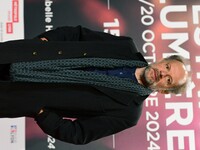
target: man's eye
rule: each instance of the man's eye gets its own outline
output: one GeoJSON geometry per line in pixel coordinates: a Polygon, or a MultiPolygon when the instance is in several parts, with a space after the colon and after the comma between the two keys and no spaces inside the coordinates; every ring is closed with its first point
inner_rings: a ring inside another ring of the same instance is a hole
{"type": "Polygon", "coordinates": [[[170,65],[166,64],[166,69],[169,70],[169,66],[170,65]]]}

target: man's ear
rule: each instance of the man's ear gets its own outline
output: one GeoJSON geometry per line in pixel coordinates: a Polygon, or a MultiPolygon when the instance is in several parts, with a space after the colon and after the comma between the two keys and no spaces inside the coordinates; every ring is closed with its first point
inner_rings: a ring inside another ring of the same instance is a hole
{"type": "Polygon", "coordinates": [[[169,91],[167,90],[158,90],[159,93],[164,94],[169,94],[169,91]]]}

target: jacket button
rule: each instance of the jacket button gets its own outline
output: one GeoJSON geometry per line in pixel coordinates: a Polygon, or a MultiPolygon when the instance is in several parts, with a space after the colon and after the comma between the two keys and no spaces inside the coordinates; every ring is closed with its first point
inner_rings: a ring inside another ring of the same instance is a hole
{"type": "Polygon", "coordinates": [[[58,55],[62,55],[64,53],[62,51],[58,51],[58,55]]]}
{"type": "Polygon", "coordinates": [[[37,55],[37,52],[35,51],[31,54],[33,55],[37,55]]]}
{"type": "Polygon", "coordinates": [[[82,54],[85,56],[88,54],[86,53],[82,54]]]}

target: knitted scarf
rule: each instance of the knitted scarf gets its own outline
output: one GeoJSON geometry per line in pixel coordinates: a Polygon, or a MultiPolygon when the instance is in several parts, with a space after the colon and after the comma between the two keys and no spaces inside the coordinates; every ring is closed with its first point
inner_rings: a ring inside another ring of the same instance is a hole
{"type": "Polygon", "coordinates": [[[68,59],[48,60],[32,62],[20,62],[11,64],[10,72],[12,81],[31,82],[54,83],[77,83],[95,85],[100,86],[132,92],[136,92],[142,96],[148,95],[153,91],[147,88],[146,88],[141,85],[130,79],[125,78],[121,78],[114,76],[110,76],[103,74],[96,73],[91,71],[85,71],[81,69],[89,67],[104,68],[111,69],[117,67],[143,67],[147,65],[145,62],[132,60],[109,59],[103,58],[76,58],[74,59],[68,59]]]}

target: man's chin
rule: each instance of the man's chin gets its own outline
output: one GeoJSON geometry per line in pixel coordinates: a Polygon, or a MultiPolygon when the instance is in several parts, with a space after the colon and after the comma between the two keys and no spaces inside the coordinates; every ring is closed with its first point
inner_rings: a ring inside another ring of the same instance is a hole
{"type": "Polygon", "coordinates": [[[151,88],[151,86],[155,83],[153,81],[149,80],[148,79],[148,74],[151,68],[150,66],[148,67],[146,67],[141,77],[141,79],[143,86],[147,88],[151,88]]]}

